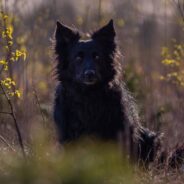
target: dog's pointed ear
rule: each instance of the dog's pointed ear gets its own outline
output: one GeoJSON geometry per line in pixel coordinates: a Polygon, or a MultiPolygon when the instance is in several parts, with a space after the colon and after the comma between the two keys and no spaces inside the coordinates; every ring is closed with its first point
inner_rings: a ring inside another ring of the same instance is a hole
{"type": "Polygon", "coordinates": [[[112,18],[107,25],[103,26],[103,27],[92,34],[92,39],[100,40],[113,41],[114,41],[114,39],[116,35],[113,23],[113,22],[112,18]]]}
{"type": "Polygon", "coordinates": [[[55,38],[56,42],[66,44],[73,42],[79,39],[80,38],[79,33],[75,30],[74,30],[71,28],[63,24],[62,24],[58,21],[57,20],[55,34],[55,38]]]}

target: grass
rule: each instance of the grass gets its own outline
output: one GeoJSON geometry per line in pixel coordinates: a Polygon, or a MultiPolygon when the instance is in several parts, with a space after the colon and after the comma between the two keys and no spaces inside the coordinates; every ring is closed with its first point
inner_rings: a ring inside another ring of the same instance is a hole
{"type": "Polygon", "coordinates": [[[30,184],[42,184],[40,183],[49,184],[79,184],[113,184],[122,183],[131,184],[135,183],[133,169],[127,161],[122,156],[115,145],[111,144],[102,144],[100,143],[96,144],[92,142],[81,142],[80,144],[70,145],[66,146],[65,149],[60,149],[52,143],[48,143],[47,141],[41,142],[44,140],[33,143],[31,150],[27,156],[26,162],[21,155],[11,151],[7,149],[2,150],[0,154],[0,163],[1,167],[0,178],[0,183],[11,184],[30,184]]]}
{"type": "Polygon", "coordinates": [[[59,146],[45,134],[40,133],[38,134],[34,134],[34,139],[31,144],[27,147],[27,158],[25,161],[21,153],[17,147],[14,152],[7,147],[3,146],[0,147],[0,183],[5,184],[162,184],[169,183],[167,184],[183,183],[184,176],[182,172],[173,170],[168,172],[166,169],[159,170],[154,168],[148,169],[143,169],[134,165],[132,165],[120,151],[117,145],[110,143],[104,143],[88,140],[84,140],[77,143],[68,145],[64,148],[59,146]]]}

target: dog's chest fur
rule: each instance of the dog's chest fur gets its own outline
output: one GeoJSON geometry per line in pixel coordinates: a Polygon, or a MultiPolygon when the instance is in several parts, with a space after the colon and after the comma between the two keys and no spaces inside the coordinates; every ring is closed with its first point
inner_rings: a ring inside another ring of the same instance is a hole
{"type": "Polygon", "coordinates": [[[107,90],[92,91],[84,95],[76,91],[73,91],[79,95],[73,95],[69,93],[63,92],[63,105],[65,117],[67,123],[67,127],[68,131],[73,132],[76,136],[87,135],[91,134],[103,138],[113,139],[116,137],[118,130],[122,129],[123,114],[122,107],[119,101],[119,97],[117,97],[117,92],[113,91],[107,89],[107,90]]]}

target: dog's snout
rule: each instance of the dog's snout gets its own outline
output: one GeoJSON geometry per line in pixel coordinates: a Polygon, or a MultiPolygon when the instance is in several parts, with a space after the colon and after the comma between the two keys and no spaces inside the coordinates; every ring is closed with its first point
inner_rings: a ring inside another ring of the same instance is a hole
{"type": "Polygon", "coordinates": [[[85,79],[86,78],[90,80],[95,78],[95,74],[96,75],[94,70],[88,70],[84,72],[85,79]]]}

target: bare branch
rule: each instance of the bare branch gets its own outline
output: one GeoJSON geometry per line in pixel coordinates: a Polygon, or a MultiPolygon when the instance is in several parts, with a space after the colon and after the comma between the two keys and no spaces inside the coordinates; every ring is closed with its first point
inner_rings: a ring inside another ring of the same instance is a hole
{"type": "Polygon", "coordinates": [[[25,159],[26,157],[26,156],[25,152],[22,138],[19,126],[18,125],[16,117],[14,111],[13,105],[9,97],[3,87],[1,83],[0,82],[0,87],[9,105],[11,111],[10,115],[12,116],[14,123],[18,138],[19,143],[22,151],[22,153],[24,157],[25,159]]]}
{"type": "MultiPolygon", "coordinates": [[[[10,108],[10,113],[8,112],[0,112],[2,114],[6,114],[11,116],[13,120],[15,127],[16,132],[18,137],[18,141],[20,145],[24,158],[26,158],[26,156],[24,148],[23,141],[20,130],[19,126],[17,122],[16,116],[14,111],[13,104],[8,95],[1,82],[0,83],[0,87],[5,98],[10,108]]],[[[8,50],[6,54],[6,61],[9,65],[10,67],[11,63],[12,47],[10,43],[9,45],[9,41],[11,41],[11,40],[8,35],[7,30],[7,23],[5,18],[3,17],[2,20],[2,29],[3,29],[5,34],[5,38],[6,44],[8,48],[8,50]]],[[[3,10],[3,6],[1,6],[1,12],[3,16],[5,15],[4,11],[3,10]]],[[[8,70],[9,72],[9,76],[13,79],[12,73],[8,70]]],[[[4,65],[0,70],[0,74],[1,74],[4,68],[4,65]]],[[[4,7],[6,8],[6,4],[5,5],[4,7]]],[[[16,90],[14,89],[13,89],[14,91],[16,90]]],[[[4,2],[6,3],[6,1],[4,2]]]]}

